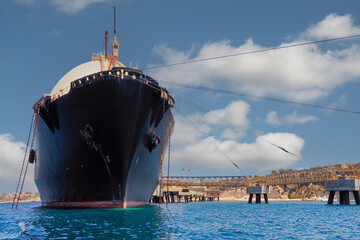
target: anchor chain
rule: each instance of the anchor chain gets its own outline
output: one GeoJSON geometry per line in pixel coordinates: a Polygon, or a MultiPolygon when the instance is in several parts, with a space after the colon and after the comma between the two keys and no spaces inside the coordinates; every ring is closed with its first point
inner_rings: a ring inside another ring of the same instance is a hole
{"type": "MultiPolygon", "coordinates": [[[[94,131],[91,125],[87,123],[84,129],[85,130],[80,130],[80,133],[82,138],[89,147],[89,148],[94,149],[94,150],[99,152],[101,157],[103,160],[105,164],[110,182],[113,187],[115,187],[111,174],[110,168],[108,162],[108,160],[105,155],[103,151],[102,147],[100,143],[94,139],[94,131]]],[[[115,198],[113,194],[113,199],[115,198]]],[[[120,192],[119,195],[121,195],[120,192]]]]}

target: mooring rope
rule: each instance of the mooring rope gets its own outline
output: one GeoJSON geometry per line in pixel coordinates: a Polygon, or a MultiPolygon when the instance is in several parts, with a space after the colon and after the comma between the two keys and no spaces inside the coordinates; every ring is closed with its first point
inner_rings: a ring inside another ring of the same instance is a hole
{"type": "MultiPolygon", "coordinates": [[[[164,119],[165,117],[165,103],[166,105],[165,99],[162,99],[163,102],[162,107],[163,113],[162,111],[163,116],[162,133],[162,138],[161,145],[162,143],[161,150],[161,156],[165,155],[164,154],[164,147],[165,123],[164,119]]],[[[161,186],[162,170],[163,158],[161,158],[160,169],[160,175],[161,173],[159,184],[159,206],[160,208],[161,200],[161,196],[162,184],[161,186]]],[[[145,83],[139,79],[138,78],[134,79],[142,84],[146,84],[149,87],[155,90],[156,91],[160,91],[161,94],[163,90],[162,88],[160,89],[155,87],[150,84],[145,83]]]]}
{"type": "MultiPolygon", "coordinates": [[[[240,129],[247,130],[241,126],[242,125],[232,123],[226,119],[214,113],[213,113],[209,110],[189,100],[184,98],[177,94],[173,92],[171,92],[172,95],[177,96],[177,98],[181,100],[185,103],[189,105],[202,111],[207,114],[212,113],[208,115],[217,119],[234,128],[237,127],[242,128],[240,129]]],[[[262,136],[261,136],[257,138],[269,144],[270,144],[286,153],[306,162],[311,164],[317,167],[321,167],[321,166],[297,154],[296,154],[282,146],[279,145],[264,138],[266,137],[262,136]]],[[[240,169],[236,163],[235,163],[224,154],[226,158],[232,162],[234,166],[244,173],[244,171],[240,169]]],[[[179,109],[176,109],[183,117],[185,119],[192,124],[194,124],[193,123],[183,115],[179,109]]],[[[337,173],[329,168],[329,172],[332,174],[337,175],[337,173]]],[[[204,137],[206,135],[199,130],[199,129],[195,127],[196,130],[200,132],[204,137]]]]}
{"type": "MultiPolygon", "coordinates": [[[[164,144],[165,134],[165,99],[161,99],[163,100],[163,104],[162,108],[163,112],[162,113],[163,122],[162,127],[162,140],[161,157],[161,164],[160,162],[161,170],[161,176],[162,174],[162,167],[164,154],[164,150],[165,142],[164,144]]],[[[162,191],[161,180],[162,176],[160,177],[159,198],[159,206],[160,208],[161,200],[161,189],[162,191]]]]}
{"type": "Polygon", "coordinates": [[[355,34],[357,35],[351,35],[333,38],[318,40],[306,42],[302,42],[298,43],[283,45],[275,47],[266,48],[254,50],[243,52],[236,52],[231,54],[216,56],[205,58],[196,59],[179,62],[171,63],[162,65],[150,66],[145,68],[139,69],[143,71],[146,70],[154,69],[171,67],[176,66],[190,64],[215,60],[245,55],[250,55],[264,52],[268,52],[283,49],[298,47],[317,44],[330,42],[348,39],[355,38],[359,38],[360,34],[355,34]]]}
{"type": "Polygon", "coordinates": [[[16,191],[14,196],[12,205],[11,209],[13,209],[16,199],[18,192],[18,190],[20,183],[23,172],[24,167],[26,159],[26,157],[28,149],[29,142],[32,130],[34,119],[35,121],[35,112],[32,117],[30,127],[25,150],[24,157],[20,173],[17,185],[16,191]]]}
{"type": "MultiPolygon", "coordinates": [[[[228,160],[240,171],[246,176],[247,175],[245,171],[240,168],[223,150],[221,150],[219,146],[216,144],[210,141],[207,141],[214,146],[222,153],[224,157],[228,160]]],[[[179,109],[174,107],[175,110],[186,120],[204,137],[207,136],[197,127],[196,127],[194,123],[189,120],[179,109]]]]}
{"type": "MultiPolygon", "coordinates": [[[[170,175],[169,170],[170,172],[170,145],[171,129],[171,121],[168,123],[170,124],[168,139],[169,139],[168,142],[169,140],[168,153],[168,170],[167,168],[168,172],[166,173],[168,173],[167,180],[167,193],[170,201],[169,190],[169,183],[170,175]]],[[[166,207],[167,207],[168,202],[167,200],[166,207]]]]}
{"type": "Polygon", "coordinates": [[[241,92],[223,89],[213,88],[202,86],[186,84],[161,80],[157,79],[158,82],[167,85],[184,88],[198,90],[202,91],[222,94],[249,99],[252,99],[268,101],[295,105],[308,107],[320,109],[347,113],[360,115],[360,111],[353,110],[349,109],[337,108],[333,107],[314,104],[307,103],[305,102],[301,102],[290,100],[280,98],[270,97],[266,97],[258,95],[254,95],[250,93],[241,92]]]}
{"type": "MultiPolygon", "coordinates": [[[[25,180],[28,167],[29,163],[29,161],[27,161],[26,167],[24,173],[21,187],[19,193],[19,194],[16,205],[15,209],[17,209],[19,201],[20,201],[20,199],[23,188],[25,180]]],[[[35,125],[33,131],[33,135],[30,148],[31,150],[33,146],[36,133],[38,118],[38,114],[35,114],[34,119],[35,125]]]]}

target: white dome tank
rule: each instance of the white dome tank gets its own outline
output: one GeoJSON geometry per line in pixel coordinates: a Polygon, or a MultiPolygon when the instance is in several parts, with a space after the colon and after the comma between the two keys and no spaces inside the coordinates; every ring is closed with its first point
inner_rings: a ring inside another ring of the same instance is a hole
{"type": "Polygon", "coordinates": [[[57,83],[52,90],[50,94],[51,96],[55,96],[59,95],[61,96],[68,93],[70,89],[70,83],[75,80],[91,74],[93,74],[101,71],[101,62],[99,61],[91,61],[82,64],[74,68],[65,74],[57,83]]]}

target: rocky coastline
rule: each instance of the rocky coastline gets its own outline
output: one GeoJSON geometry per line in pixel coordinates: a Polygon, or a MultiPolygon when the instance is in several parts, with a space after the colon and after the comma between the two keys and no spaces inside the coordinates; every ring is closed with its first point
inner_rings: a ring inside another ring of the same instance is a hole
{"type": "MultiPolygon", "coordinates": [[[[20,202],[41,202],[39,193],[26,192],[21,194],[20,202]]],[[[13,201],[15,194],[16,193],[0,193],[0,203],[4,203],[13,202],[13,201]]]]}
{"type": "MultiPolygon", "coordinates": [[[[270,193],[268,194],[269,200],[276,201],[327,201],[328,194],[325,190],[324,184],[319,184],[310,183],[306,184],[279,185],[270,187],[270,193]]],[[[226,188],[220,189],[220,201],[247,201],[250,195],[246,193],[246,187],[239,188],[226,188]]]]}

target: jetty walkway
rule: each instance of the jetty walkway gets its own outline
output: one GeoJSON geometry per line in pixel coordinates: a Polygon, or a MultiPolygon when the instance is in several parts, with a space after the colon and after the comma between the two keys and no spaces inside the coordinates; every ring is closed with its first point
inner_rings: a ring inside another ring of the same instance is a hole
{"type": "Polygon", "coordinates": [[[303,170],[284,170],[284,172],[262,176],[254,176],[256,177],[248,176],[168,176],[170,177],[164,176],[161,179],[161,187],[171,186],[188,187],[192,186],[215,187],[243,187],[259,185],[271,186],[310,183],[323,183],[327,181],[341,179],[356,179],[360,178],[360,169],[352,170],[339,170],[329,169],[318,167],[320,168],[314,168],[303,170]]]}
{"type": "Polygon", "coordinates": [[[219,188],[224,187],[241,188],[246,187],[249,198],[251,204],[253,195],[256,195],[256,204],[261,202],[261,195],[264,195],[265,202],[268,203],[269,186],[300,184],[319,183],[325,185],[325,190],[329,192],[328,204],[333,204],[335,193],[339,191],[340,205],[350,205],[350,193],[352,192],[356,201],[356,205],[360,205],[360,164],[343,164],[335,166],[329,166],[298,170],[285,170],[273,171],[272,174],[261,176],[174,176],[162,176],[158,189],[157,194],[153,195],[153,202],[175,202],[175,195],[180,203],[182,196],[186,202],[198,199],[201,201],[219,199],[220,192],[219,188]],[[206,195],[193,194],[189,193],[189,187],[198,188],[206,195]],[[171,188],[181,188],[181,191],[177,190],[168,190],[171,188]],[[209,186],[210,192],[206,190],[209,186]]]}

